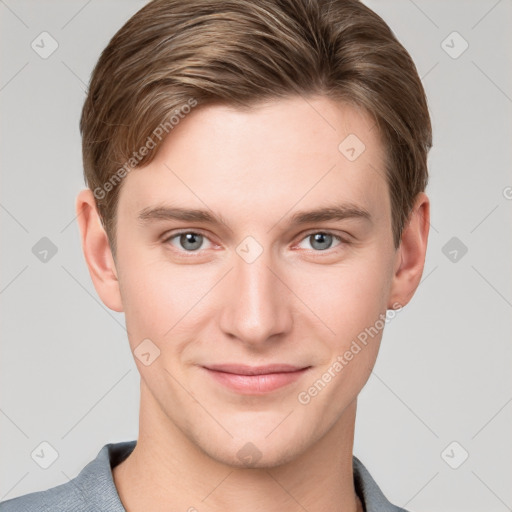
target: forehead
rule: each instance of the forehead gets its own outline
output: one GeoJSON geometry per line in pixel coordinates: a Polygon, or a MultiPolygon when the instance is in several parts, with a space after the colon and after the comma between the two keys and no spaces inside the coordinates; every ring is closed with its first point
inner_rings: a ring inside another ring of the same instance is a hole
{"type": "Polygon", "coordinates": [[[242,110],[224,105],[212,105],[197,107],[181,120],[156,149],[156,157],[147,167],[135,169],[125,177],[120,193],[119,214],[133,216],[145,208],[164,203],[222,212],[223,217],[230,216],[258,222],[277,222],[275,216],[295,208],[302,210],[310,206],[348,202],[381,216],[390,210],[384,166],[385,152],[373,119],[362,110],[321,97],[295,97],[267,102],[242,110]]]}

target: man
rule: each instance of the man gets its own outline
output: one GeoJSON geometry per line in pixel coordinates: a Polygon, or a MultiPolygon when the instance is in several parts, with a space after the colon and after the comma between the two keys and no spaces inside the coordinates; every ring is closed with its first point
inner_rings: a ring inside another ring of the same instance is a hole
{"type": "Polygon", "coordinates": [[[125,313],[129,342],[142,379],[138,441],[105,445],[97,457],[70,483],[3,502],[0,510],[150,511],[395,511],[362,463],[352,454],[357,397],[371,373],[388,316],[408,303],[421,280],[428,238],[427,154],[431,144],[431,126],[424,92],[412,60],[381,18],[356,0],[236,0],[154,0],[133,16],[110,41],[94,70],[81,119],[86,188],[79,194],[76,205],[84,255],[98,295],[110,309],[125,313]]]}

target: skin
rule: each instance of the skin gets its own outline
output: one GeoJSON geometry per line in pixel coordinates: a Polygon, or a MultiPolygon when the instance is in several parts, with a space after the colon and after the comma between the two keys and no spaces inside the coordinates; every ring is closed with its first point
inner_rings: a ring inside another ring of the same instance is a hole
{"type": "Polygon", "coordinates": [[[148,367],[134,357],[141,376],[141,392],[139,438],[134,452],[113,470],[114,482],[128,512],[150,510],[247,511],[362,510],[353,485],[352,455],[357,396],[369,377],[377,356],[382,330],[307,404],[299,403],[298,394],[313,385],[350,346],[353,340],[395,304],[406,305],[416,290],[423,272],[429,227],[429,199],[423,192],[417,197],[398,250],[393,245],[389,194],[384,174],[384,149],[373,121],[362,111],[320,96],[307,99],[292,97],[261,104],[247,112],[220,105],[195,108],[159,147],[156,157],[147,167],[131,171],[123,180],[118,207],[117,254],[114,260],[90,190],[80,192],[76,205],[83,249],[94,285],[103,302],[114,311],[124,311],[131,351],[148,337],[161,353],[148,367]],[[199,365],[240,362],[249,365],[283,363],[312,367],[296,381],[264,395],[242,395],[219,384],[199,365]],[[164,219],[143,223],[137,217],[141,210],[163,204],[204,209],[222,216],[226,224],[212,225],[201,222],[164,219]],[[350,218],[292,226],[287,222],[296,211],[319,208],[335,203],[351,203],[369,211],[370,219],[350,218]],[[352,163],[337,148],[348,134],[356,134],[367,149],[352,163]],[[238,246],[249,235],[262,247],[262,253],[250,264],[237,253],[238,246]],[[258,449],[251,465],[236,455],[249,442],[258,449]],[[196,250],[176,234],[177,229],[200,234],[196,250]],[[319,232],[341,236],[344,242],[332,237],[318,244],[313,235],[319,232]]]}

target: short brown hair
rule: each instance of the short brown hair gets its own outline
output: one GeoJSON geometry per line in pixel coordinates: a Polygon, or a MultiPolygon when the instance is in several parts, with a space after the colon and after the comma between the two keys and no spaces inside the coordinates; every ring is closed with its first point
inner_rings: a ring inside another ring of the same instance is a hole
{"type": "Polygon", "coordinates": [[[85,182],[94,192],[99,213],[115,256],[116,209],[122,179],[131,168],[149,164],[155,156],[151,142],[156,146],[173,128],[172,118],[178,119],[195,105],[220,103],[241,108],[253,106],[261,101],[293,95],[321,95],[360,106],[375,119],[387,152],[386,174],[390,192],[394,246],[399,247],[402,233],[417,194],[425,189],[428,180],[427,155],[432,143],[431,124],[424,90],[412,59],[381,17],[357,0],[153,0],[136,13],[113,37],[101,55],[92,75],[80,122],[85,182]]]}

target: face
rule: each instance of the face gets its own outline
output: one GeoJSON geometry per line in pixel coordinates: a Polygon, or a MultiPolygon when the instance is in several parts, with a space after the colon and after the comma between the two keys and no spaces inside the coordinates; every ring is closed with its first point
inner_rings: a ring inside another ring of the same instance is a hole
{"type": "Polygon", "coordinates": [[[373,121],[359,110],[322,98],[275,100],[245,112],[220,105],[196,108],[175,127],[150,165],[132,171],[123,181],[118,208],[116,269],[132,352],[145,356],[135,358],[153,415],[179,430],[203,452],[221,462],[241,466],[247,454],[258,467],[290,461],[317,441],[344,418],[367,379],[377,356],[386,310],[391,308],[392,279],[397,259],[392,237],[390,200],[384,173],[384,151],[373,121]]]}

